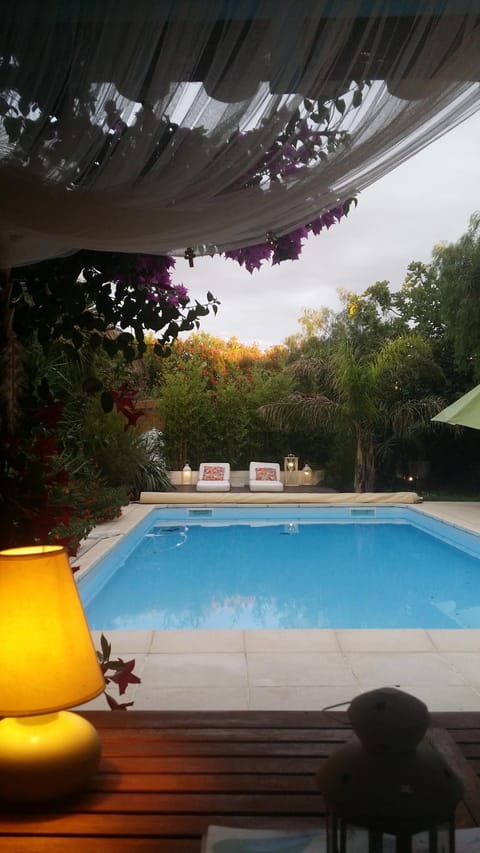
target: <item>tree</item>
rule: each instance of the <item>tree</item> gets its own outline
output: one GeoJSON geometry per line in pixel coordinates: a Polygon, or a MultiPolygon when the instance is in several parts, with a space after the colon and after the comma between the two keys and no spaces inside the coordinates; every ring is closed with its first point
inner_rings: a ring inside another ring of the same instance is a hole
{"type": "Polygon", "coordinates": [[[471,216],[468,230],[456,243],[436,246],[433,252],[433,268],[437,278],[441,301],[440,312],[446,335],[453,347],[454,356],[457,366],[466,371],[471,369],[476,380],[480,380],[480,212],[471,216]]]}
{"type": "Polygon", "coordinates": [[[195,466],[206,459],[226,459],[238,467],[247,467],[250,460],[261,455],[278,457],[284,455],[286,442],[284,435],[270,428],[258,414],[259,406],[289,392],[291,388],[291,378],[282,372],[287,350],[282,347],[275,347],[263,354],[257,345],[249,346],[242,344],[235,338],[225,341],[203,333],[196,333],[183,340],[179,340],[173,345],[171,355],[162,361],[162,369],[155,394],[159,401],[159,413],[163,420],[168,458],[174,468],[182,467],[186,459],[195,466]]]}
{"type": "Polygon", "coordinates": [[[306,361],[297,363],[297,373],[312,375],[327,392],[306,393],[297,391],[282,401],[263,406],[261,412],[268,423],[282,429],[290,429],[294,423],[300,422],[314,429],[331,426],[353,436],[355,441],[354,488],[356,492],[374,490],[377,459],[380,444],[387,433],[401,439],[421,424],[426,425],[429,419],[442,406],[439,398],[431,394],[418,396],[422,379],[440,373],[432,358],[429,346],[418,336],[406,335],[385,343],[372,355],[363,353],[345,337],[322,362],[306,361]]]}
{"type": "Polygon", "coordinates": [[[211,424],[213,419],[211,401],[211,392],[208,391],[206,379],[198,365],[192,364],[168,373],[164,377],[158,407],[163,426],[167,460],[169,467],[175,470],[181,469],[187,461],[193,466],[197,466],[203,455],[205,436],[209,434],[211,424]]]}
{"type": "Polygon", "coordinates": [[[404,323],[421,336],[433,344],[444,337],[445,327],[441,312],[442,306],[442,296],[439,285],[437,272],[432,264],[427,264],[417,261],[412,261],[407,268],[407,274],[400,290],[392,294],[392,304],[404,323]]]}
{"type": "Polygon", "coordinates": [[[330,336],[332,341],[340,342],[346,337],[358,351],[366,354],[373,353],[385,342],[405,333],[408,329],[404,322],[399,320],[394,301],[393,295],[390,290],[388,281],[382,280],[369,287],[361,294],[356,294],[344,289],[338,291],[343,307],[333,322],[330,336]]]}

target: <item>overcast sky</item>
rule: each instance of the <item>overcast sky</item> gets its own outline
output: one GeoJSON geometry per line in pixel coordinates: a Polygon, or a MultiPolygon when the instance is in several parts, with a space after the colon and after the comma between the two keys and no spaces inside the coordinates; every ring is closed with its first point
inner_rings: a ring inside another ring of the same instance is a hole
{"type": "Polygon", "coordinates": [[[433,245],[440,242],[454,242],[467,230],[470,215],[480,208],[480,111],[364,191],[360,196],[357,208],[352,208],[348,218],[328,231],[309,238],[298,261],[287,261],[277,266],[266,266],[251,275],[233,261],[220,258],[197,258],[193,269],[182,259],[177,260],[174,281],[188,286],[191,297],[203,301],[207,291],[211,290],[221,303],[216,317],[201,318],[201,330],[225,339],[235,336],[243,343],[257,343],[264,348],[283,342],[287,336],[300,331],[298,320],[305,308],[340,307],[337,292],[338,287],[360,293],[376,281],[387,279],[394,289],[401,287],[410,261],[430,262],[433,245]]]}

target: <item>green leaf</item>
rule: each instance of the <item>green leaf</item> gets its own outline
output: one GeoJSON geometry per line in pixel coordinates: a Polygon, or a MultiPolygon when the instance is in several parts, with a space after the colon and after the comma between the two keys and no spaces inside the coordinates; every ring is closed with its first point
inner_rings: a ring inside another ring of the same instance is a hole
{"type": "Polygon", "coordinates": [[[335,108],[343,115],[346,107],[345,102],[342,98],[337,98],[335,101],[335,108]]]}
{"type": "Polygon", "coordinates": [[[358,108],[361,104],[363,99],[362,92],[361,90],[357,88],[354,92],[353,95],[352,101],[353,107],[358,108]]]}
{"type": "Polygon", "coordinates": [[[100,391],[103,387],[102,383],[98,378],[94,376],[90,376],[85,379],[82,384],[83,390],[88,394],[94,394],[100,391]]]}
{"type": "Polygon", "coordinates": [[[76,349],[81,349],[82,345],[83,345],[84,341],[83,335],[81,333],[78,329],[74,328],[71,333],[72,342],[76,349]]]}
{"type": "Polygon", "coordinates": [[[104,391],[101,395],[100,401],[102,408],[105,413],[110,413],[113,409],[114,403],[113,398],[110,392],[104,391]]]}
{"type": "Polygon", "coordinates": [[[103,633],[101,635],[101,649],[103,660],[104,662],[108,662],[110,658],[111,650],[111,644],[107,640],[103,633]]]}

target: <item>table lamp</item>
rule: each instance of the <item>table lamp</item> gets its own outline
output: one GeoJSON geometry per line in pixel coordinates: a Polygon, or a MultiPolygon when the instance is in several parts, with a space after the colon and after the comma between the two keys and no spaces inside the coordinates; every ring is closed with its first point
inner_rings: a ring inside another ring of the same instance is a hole
{"type": "Polygon", "coordinates": [[[104,690],[104,681],[81,602],[65,550],[59,546],[33,546],[0,551],[0,716],[5,717],[0,722],[0,799],[22,802],[43,800],[68,794],[81,787],[95,771],[100,757],[100,739],[94,727],[81,716],[63,710],[92,699],[104,690]]]}

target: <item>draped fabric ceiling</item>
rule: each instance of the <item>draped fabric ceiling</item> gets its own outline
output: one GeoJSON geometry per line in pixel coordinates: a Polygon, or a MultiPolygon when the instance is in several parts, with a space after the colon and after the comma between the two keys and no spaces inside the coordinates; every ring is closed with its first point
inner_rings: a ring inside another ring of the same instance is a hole
{"type": "Polygon", "coordinates": [[[47,0],[17,0],[3,5],[0,44],[0,267],[19,265],[83,249],[180,255],[190,246],[196,254],[212,253],[264,243],[268,234],[286,235],[351,197],[478,109],[480,70],[480,3],[476,0],[198,0],[47,0]]]}

